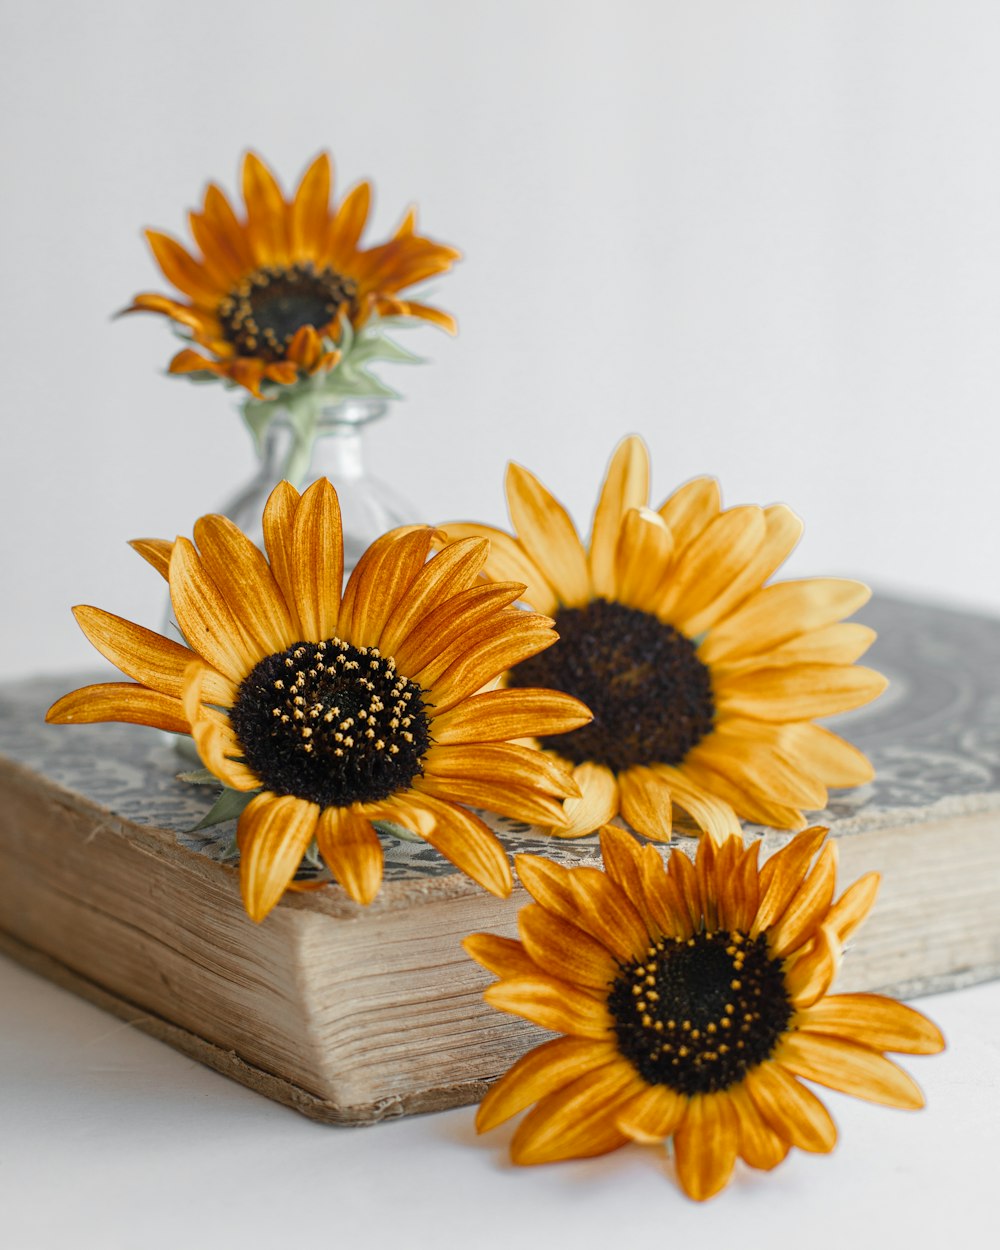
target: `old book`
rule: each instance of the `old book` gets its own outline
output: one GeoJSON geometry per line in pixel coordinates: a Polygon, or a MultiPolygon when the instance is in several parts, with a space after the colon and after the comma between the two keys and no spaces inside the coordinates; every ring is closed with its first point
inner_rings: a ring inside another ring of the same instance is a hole
{"type": "MultiPolygon", "coordinates": [[[[286,897],[262,926],[249,921],[242,909],[231,852],[232,826],[190,833],[212,803],[212,792],[175,779],[183,764],[164,734],[128,726],[48,727],[41,720],[50,701],[85,680],[75,676],[23,682],[0,690],[0,948],[39,972],[233,1078],[320,1120],[359,1123],[476,1101],[493,1078],[538,1039],[533,1026],[485,1007],[480,996],[488,977],[461,951],[460,938],[480,929],[514,935],[522,890],[503,903],[486,894],[425,845],[387,838],[386,879],[381,896],[368,909],[354,904],[336,887],[286,897]]],[[[884,874],[880,902],[847,958],[838,989],[879,989],[907,997],[1000,975],[1000,620],[883,598],[874,600],[863,618],[880,632],[871,662],[891,677],[890,691],[872,707],[837,720],[837,728],[871,756],[879,773],[875,784],[836,795],[814,822],[829,824],[839,841],[842,884],[875,867],[884,874]]],[[[545,838],[512,821],[494,822],[512,853],[525,850],[583,863],[596,855],[596,837],[570,842],[545,838]]],[[[790,835],[751,828],[769,854],[790,835]]],[[[671,853],[693,853],[694,841],[681,837],[671,853]]]]}

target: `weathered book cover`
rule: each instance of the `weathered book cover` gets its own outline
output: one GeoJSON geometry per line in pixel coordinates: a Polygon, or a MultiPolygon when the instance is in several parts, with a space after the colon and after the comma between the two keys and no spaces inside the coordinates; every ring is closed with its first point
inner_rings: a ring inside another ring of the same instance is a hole
{"type": "MultiPolygon", "coordinates": [[[[212,803],[213,792],[175,779],[183,764],[163,733],[113,724],[71,730],[42,724],[44,710],[54,698],[82,682],[73,676],[23,682],[0,689],[0,950],[239,1081],[321,1120],[358,1123],[477,1100],[491,1080],[537,1039],[533,1026],[485,1007],[480,996],[487,976],[461,952],[460,938],[479,929],[514,935],[523,891],[503,902],[489,896],[424,844],[388,839],[384,891],[368,909],[352,903],[336,886],[310,894],[288,895],[261,926],[243,913],[232,857],[232,826],[190,833],[212,803]]],[[[871,662],[891,678],[890,690],[875,705],[836,721],[838,729],[871,756],[878,773],[874,784],[835,796],[813,822],[829,824],[838,840],[843,884],[875,867],[884,875],[880,902],[847,959],[838,987],[915,995],[1000,975],[1000,620],[878,597],[863,616],[880,634],[871,662]]],[[[580,863],[597,854],[596,837],[567,842],[543,837],[514,821],[494,821],[512,854],[526,850],[580,863]]],[[[769,854],[790,836],[751,827],[769,854]]],[[[693,853],[694,841],[681,837],[670,852],[693,853]]]]}

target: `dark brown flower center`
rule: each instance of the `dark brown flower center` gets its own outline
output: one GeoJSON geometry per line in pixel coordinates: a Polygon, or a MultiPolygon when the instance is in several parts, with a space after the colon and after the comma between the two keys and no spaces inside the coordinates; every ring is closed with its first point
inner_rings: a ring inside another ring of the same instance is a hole
{"type": "Polygon", "coordinates": [[[554,616],[559,639],[553,646],[516,666],[509,675],[510,685],[552,687],[577,697],[591,709],[594,719],[587,726],[557,737],[542,739],[542,744],[575,764],[593,760],[618,771],[637,765],[681,763],[691,748],[712,730],[715,711],[708,668],[697,658],[693,642],[649,613],[598,598],[580,608],[560,608],[554,616]]]}
{"type": "Polygon", "coordinates": [[[770,956],[765,936],[751,938],[739,931],[700,932],[689,939],[662,938],[649,948],[646,959],[623,968],[608,997],[608,1007],[614,1019],[619,1048],[649,1084],[663,1084],[685,1095],[723,1090],[741,1081],[747,1071],[769,1058],[792,1015],[781,962],[770,956]]]}
{"type": "Polygon", "coordinates": [[[237,349],[240,355],[255,356],[270,362],[282,360],[295,333],[303,326],[311,325],[319,332],[335,321],[341,310],[356,294],[356,284],[329,268],[317,270],[310,260],[285,267],[263,267],[246,276],[219,305],[217,311],[225,336],[237,349]]]}
{"type": "Polygon", "coordinates": [[[420,687],[397,672],[393,658],[382,656],[377,648],[356,647],[336,638],[316,643],[303,642],[261,660],[241,684],[229,715],[246,761],[266,789],[281,795],[293,795],[324,807],[380,800],[405,787],[422,771],[422,758],[430,743],[429,725],[420,687]]]}

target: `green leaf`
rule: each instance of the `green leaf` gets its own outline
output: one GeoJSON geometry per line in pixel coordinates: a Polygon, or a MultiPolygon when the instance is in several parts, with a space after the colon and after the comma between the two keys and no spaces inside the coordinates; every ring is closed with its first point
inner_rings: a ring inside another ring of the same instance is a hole
{"type": "Polygon", "coordinates": [[[186,832],[196,832],[238,817],[257,792],[243,792],[225,788],[219,796],[208,813],[191,829],[186,832]]]}
{"type": "Polygon", "coordinates": [[[420,836],[394,822],[385,820],[375,820],[371,822],[378,833],[388,835],[407,842],[425,842],[420,836]]]}
{"type": "Polygon", "coordinates": [[[176,774],[176,779],[190,784],[203,785],[219,785],[219,778],[207,768],[202,768],[176,774]]]}

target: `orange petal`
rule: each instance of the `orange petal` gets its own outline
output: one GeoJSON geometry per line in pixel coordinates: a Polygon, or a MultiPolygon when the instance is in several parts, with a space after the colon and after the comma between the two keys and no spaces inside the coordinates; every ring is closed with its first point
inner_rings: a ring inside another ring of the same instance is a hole
{"type": "Polygon", "coordinates": [[[839,1091],[873,1102],[906,1109],[916,1109],[925,1105],[922,1092],[910,1076],[890,1060],[864,1046],[859,1046],[838,1037],[791,1032],[783,1037],[774,1058],[784,1068],[800,1076],[839,1091]]]}
{"type": "Polygon", "coordinates": [[[620,773],[617,778],[622,816],[635,831],[657,841],[669,841],[672,829],[672,804],[670,787],[666,779],[647,767],[636,766],[620,773]]]}
{"type": "Polygon", "coordinates": [[[686,1194],[697,1201],[707,1200],[724,1188],[732,1173],[738,1151],[739,1133],[735,1110],[726,1094],[697,1094],[689,1099],[686,1115],[674,1135],[674,1150],[678,1180],[686,1194]]]}
{"type": "Polygon", "coordinates": [[[784,1140],[805,1151],[816,1153],[828,1153],[836,1145],[837,1131],[831,1117],[819,1099],[776,1062],[768,1061],[748,1071],[744,1079],[745,1089],[767,1125],[784,1140]]]}
{"type": "Polygon", "coordinates": [[[671,1136],[683,1121],[688,1105],[688,1098],[663,1085],[656,1085],[647,1088],[630,1100],[622,1109],[616,1118],[618,1128],[630,1138],[644,1143],[655,1144],[671,1136]]]}
{"type": "Polygon", "coordinates": [[[619,787],[614,774],[603,765],[586,762],[573,767],[572,777],[580,792],[580,797],[569,797],[564,801],[562,815],[565,823],[550,830],[554,835],[566,838],[586,836],[612,820],[619,812],[619,787]]]}
{"type": "Polygon", "coordinates": [[[838,855],[836,842],[828,841],[823,847],[816,864],[779,919],[769,930],[769,944],[775,957],[783,958],[809,940],[826,918],[833,900],[838,855]]]}
{"type": "Polygon", "coordinates": [[[581,606],[593,598],[586,555],[575,528],[567,512],[534,475],[519,465],[512,463],[507,467],[506,490],[511,518],[519,540],[535,564],[544,569],[561,602],[570,606],[581,606]]]}
{"type": "Polygon", "coordinates": [[[343,635],[357,646],[370,646],[378,644],[386,622],[400,600],[405,595],[425,564],[435,532],[431,527],[420,526],[393,531],[379,538],[363,554],[349,577],[344,593],[340,618],[343,635]]]}
{"type": "Polygon", "coordinates": [[[293,526],[291,576],[293,600],[300,625],[307,641],[321,641],[337,635],[343,577],[343,542],[340,507],[335,490],[325,477],[313,483],[300,499],[293,526]]]}
{"type": "Polygon", "coordinates": [[[483,537],[490,541],[490,550],[482,572],[491,580],[500,582],[509,581],[523,583],[526,587],[523,597],[524,601],[537,611],[553,615],[559,602],[555,591],[543,572],[517,539],[498,529],[483,525],[464,523],[450,523],[440,528],[448,541],[452,542],[471,537],[483,537]]]}
{"type": "Polygon", "coordinates": [[[185,669],[196,657],[189,649],[140,626],[95,607],[79,606],[73,609],[76,620],[92,645],[126,675],[155,691],[177,698],[182,696],[185,669]]]}
{"type": "Polygon", "coordinates": [[[796,1027],[804,1032],[830,1034],[877,1050],[917,1054],[937,1053],[945,1047],[944,1038],[936,1025],[919,1012],[890,998],[873,994],[846,994],[825,997],[806,1010],[800,1012],[796,1020],[796,1027]]]}
{"type": "Polygon", "coordinates": [[[755,506],[750,505],[727,510],[714,519],[690,544],[677,561],[657,608],[657,614],[689,636],[695,636],[699,619],[706,615],[760,548],[766,529],[763,511],[755,506]]]}
{"type": "Polygon", "coordinates": [[[298,639],[282,593],[263,554],[235,524],[223,516],[211,515],[200,518],[195,524],[194,535],[204,566],[257,651],[261,656],[282,651],[298,639]]]}
{"type": "Polygon", "coordinates": [[[641,1089],[641,1080],[629,1064],[619,1058],[600,1068],[589,1071],[576,1080],[544,1098],[520,1123],[511,1141],[511,1158],[515,1164],[528,1165],[574,1158],[593,1157],[616,1149],[629,1140],[616,1126],[616,1115],[630,1098],[641,1089]]]}
{"type": "Polygon", "coordinates": [[[172,602],[182,634],[190,646],[211,665],[237,685],[248,674],[263,656],[250,645],[225,599],[190,542],[179,537],[174,545],[170,566],[170,589],[172,602]]]}
{"type": "Polygon", "coordinates": [[[608,949],[601,943],[591,938],[584,930],[553,914],[539,904],[527,904],[518,913],[519,931],[526,951],[541,971],[579,986],[607,993],[619,973],[618,965],[608,949]]]}
{"type": "Polygon", "coordinates": [[[607,1041],[615,1025],[602,996],[597,996],[558,978],[542,974],[529,977],[507,979],[490,985],[484,992],[484,1000],[499,1010],[518,1015],[543,1028],[576,1036],[607,1041]]]}
{"type": "Polygon", "coordinates": [[[521,942],[487,933],[478,933],[469,936],[462,941],[463,948],[472,959],[499,977],[508,978],[531,976],[541,971],[527,953],[521,942]]]}
{"type": "Polygon", "coordinates": [[[157,262],[168,281],[205,309],[213,309],[221,296],[225,294],[211,278],[203,266],[196,261],[176,240],[158,231],[146,230],[145,236],[157,262]]]}
{"type": "MultiPolygon", "coordinates": [[[[443,714],[434,716],[432,734],[436,743],[498,742],[518,738],[557,734],[583,726],[593,718],[583,703],[561,692],[523,687],[486,692],[472,696],[443,714]]],[[[574,770],[574,780],[583,789],[574,770]]]]}
{"type": "Polygon", "coordinates": [[[400,596],[381,633],[378,643],[384,654],[394,654],[396,648],[432,610],[475,583],[488,553],[488,545],[483,539],[467,539],[449,545],[437,553],[419,571],[404,595],[400,596]]]}
{"type": "Polygon", "coordinates": [[[319,807],[292,796],[279,797],[266,791],[253,799],[240,816],[237,829],[240,858],[241,887],[245,908],[252,919],[258,922],[264,919],[277,903],[297,870],[316,830],[319,807]]]}
{"type": "Polygon", "coordinates": [[[568,770],[557,758],[549,753],[511,743],[494,743],[446,745],[433,744],[423,759],[425,776],[450,779],[493,781],[500,779],[502,783],[539,791],[544,794],[563,798],[575,792],[576,787],[568,770]]]}
{"type": "Polygon", "coordinates": [[[491,1088],[483,1098],[476,1115],[476,1128],[479,1133],[486,1132],[509,1119],[531,1104],[564,1087],[589,1071],[607,1066],[618,1057],[614,1044],[571,1037],[558,1037],[531,1050],[520,1059],[491,1088]]]}
{"type": "Polygon", "coordinates": [[[798,635],[824,627],[851,615],[870,598],[871,591],[861,583],[845,579],[816,578],[796,581],[784,581],[764,588],[753,595],[724,621],[712,629],[699,649],[699,656],[706,664],[724,659],[729,661],[764,652],[798,635]]]}
{"type": "Polygon", "coordinates": [[[350,808],[327,807],[321,811],[316,829],[316,838],[319,851],[333,875],[352,899],[366,906],[375,898],[381,885],[383,872],[383,852],[381,843],[370,821],[365,815],[350,808]]]}
{"type": "Polygon", "coordinates": [[[657,513],[645,508],[627,512],[621,527],[616,559],[616,589],[613,597],[624,605],[646,611],[655,611],[663,596],[663,587],[668,578],[673,554],[673,535],[669,528],[657,513]]]}
{"type": "Polygon", "coordinates": [[[129,545],[153,567],[165,580],[169,580],[169,563],[173,545],[173,541],[157,539],[137,539],[129,541],[129,545]]]}
{"type": "Polygon", "coordinates": [[[295,518],[300,499],[299,493],[287,480],[278,483],[270,493],[263,512],[263,535],[273,577],[280,588],[296,635],[296,641],[302,638],[302,630],[294,604],[294,591],[292,571],[294,562],[293,545],[293,535],[295,518]]]}
{"type": "Polygon", "coordinates": [[[680,553],[697,537],[720,512],[721,502],[718,482],[712,477],[698,477],[684,484],[667,499],[658,511],[673,532],[675,551],[680,553]]]}
{"type": "Polygon", "coordinates": [[[398,795],[393,798],[403,816],[403,827],[413,827],[419,835],[461,871],[496,896],[504,898],[510,894],[513,885],[509,862],[503,846],[483,821],[462,807],[421,790],[420,794],[411,792],[405,796],[398,795]],[[415,815],[415,825],[411,826],[405,819],[407,815],[415,815]]]}
{"type": "Polygon", "coordinates": [[[644,507],[648,503],[649,480],[649,463],[648,452],[642,439],[636,435],[630,435],[619,443],[611,459],[594,514],[589,560],[590,573],[594,595],[613,599],[615,592],[615,557],[622,520],[631,509],[644,507]]]}
{"type": "Polygon", "coordinates": [[[330,214],[329,210],[332,181],[332,169],[329,155],[325,152],[317,156],[301,180],[292,205],[291,222],[291,237],[292,251],[297,258],[319,260],[324,251],[330,214]]]}
{"type": "Polygon", "coordinates": [[[136,684],[115,682],[93,685],[81,688],[64,696],[51,706],[45,718],[48,723],[65,724],[80,724],[112,721],[148,725],[175,733],[188,734],[190,727],[180,699],[168,696],[136,684]]]}

